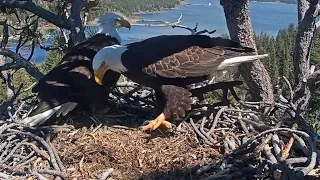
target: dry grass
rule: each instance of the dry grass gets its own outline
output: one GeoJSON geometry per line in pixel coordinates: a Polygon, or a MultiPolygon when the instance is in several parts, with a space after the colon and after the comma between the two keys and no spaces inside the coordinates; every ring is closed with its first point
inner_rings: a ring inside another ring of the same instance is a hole
{"type": "Polygon", "coordinates": [[[78,178],[79,179],[96,179],[97,175],[100,174],[110,168],[115,168],[111,175],[112,179],[158,179],[166,175],[171,179],[176,179],[183,176],[179,173],[188,173],[189,169],[197,165],[204,165],[222,156],[214,148],[205,146],[198,143],[196,136],[192,134],[178,133],[168,136],[158,137],[154,137],[139,130],[127,130],[102,127],[96,131],[83,128],[69,132],[65,132],[59,133],[53,141],[58,150],[64,165],[67,169],[70,179],[78,178]]]}

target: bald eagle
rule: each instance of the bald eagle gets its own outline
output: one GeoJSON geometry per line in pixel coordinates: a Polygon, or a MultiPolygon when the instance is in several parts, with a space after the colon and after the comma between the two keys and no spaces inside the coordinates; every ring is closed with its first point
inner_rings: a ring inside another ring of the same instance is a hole
{"type": "Polygon", "coordinates": [[[192,94],[187,89],[187,85],[206,80],[211,73],[237,66],[242,63],[253,61],[268,56],[267,54],[261,55],[250,55],[249,53],[254,51],[254,49],[242,46],[238,43],[231,40],[218,37],[212,37],[205,35],[163,35],[150,38],[142,41],[124,45],[115,45],[102,48],[95,56],[93,60],[93,69],[96,82],[101,85],[104,84],[103,78],[108,70],[112,70],[121,73],[125,76],[133,81],[145,86],[152,87],[155,91],[158,108],[157,117],[141,129],[145,130],[154,130],[162,125],[167,128],[172,128],[171,123],[165,120],[170,118],[177,119],[186,115],[186,110],[190,110],[192,101],[190,97],[192,94]]]}
{"type": "Polygon", "coordinates": [[[75,108],[79,104],[84,109],[92,115],[99,108],[105,107],[108,103],[109,93],[106,94],[117,81],[121,75],[118,72],[110,71],[106,74],[106,78],[103,78],[104,86],[101,86],[96,83],[93,76],[92,61],[97,52],[104,47],[114,45],[120,45],[121,39],[116,28],[125,27],[130,29],[131,27],[130,23],[121,16],[112,12],[111,14],[106,14],[100,17],[96,26],[91,26],[95,28],[95,35],[86,41],[75,46],[63,57],[62,61],[43,78],[38,83],[32,90],[33,93],[38,93],[37,97],[37,101],[32,108],[31,112],[22,121],[22,123],[32,126],[39,125],[43,123],[55,114],[58,118],[61,114],[64,116],[75,108]]]}

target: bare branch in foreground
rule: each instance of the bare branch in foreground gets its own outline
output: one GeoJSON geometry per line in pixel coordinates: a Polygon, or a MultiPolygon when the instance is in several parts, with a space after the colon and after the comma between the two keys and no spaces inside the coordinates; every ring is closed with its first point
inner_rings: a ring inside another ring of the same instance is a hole
{"type": "Polygon", "coordinates": [[[44,76],[38,69],[27,60],[20,55],[19,55],[8,49],[6,49],[0,48],[0,55],[2,55],[11,58],[14,62],[15,60],[16,66],[17,66],[21,68],[25,68],[28,73],[36,79],[39,80],[44,76]]]}
{"type": "Polygon", "coordinates": [[[192,28],[182,25],[172,25],[172,28],[177,28],[175,27],[186,29],[190,31],[192,35],[205,34],[203,33],[213,34],[213,33],[217,31],[215,30],[211,30],[207,29],[197,32],[198,22],[195,27],[195,28],[192,29],[192,28]]]}
{"type": "Polygon", "coordinates": [[[7,20],[0,22],[0,25],[4,26],[3,27],[3,36],[2,41],[0,47],[1,48],[6,48],[6,44],[7,46],[9,36],[8,31],[8,27],[7,20]]]}
{"type": "Polygon", "coordinates": [[[2,5],[13,8],[17,8],[29,11],[29,12],[33,13],[38,16],[59,27],[61,27],[67,29],[71,29],[71,22],[68,20],[51,12],[47,10],[42,8],[43,7],[38,6],[31,1],[29,0],[20,0],[22,1],[14,0],[2,0],[1,2],[0,0],[0,5],[2,5]]]}
{"type": "MultiPolygon", "coordinates": [[[[190,31],[191,35],[196,35],[208,33],[208,34],[212,34],[216,32],[216,30],[211,30],[207,29],[199,31],[197,31],[198,24],[197,22],[195,28],[191,28],[186,26],[177,24],[178,23],[173,23],[172,28],[180,28],[185,29],[190,31]]],[[[128,37],[129,39],[133,40],[137,40],[141,41],[146,39],[144,38],[138,38],[132,37],[128,37]]]]}
{"type": "Polygon", "coordinates": [[[61,171],[56,159],[54,147],[52,147],[40,137],[30,132],[24,130],[19,124],[12,123],[10,124],[3,124],[0,128],[0,139],[2,143],[0,146],[1,158],[0,168],[2,173],[2,176],[6,176],[8,174],[12,174],[12,172],[18,172],[26,177],[30,176],[29,172],[36,172],[40,174],[45,177],[47,175],[58,176],[56,177],[66,178],[67,174],[61,171]],[[31,165],[37,163],[38,156],[44,158],[44,164],[46,164],[46,167],[42,169],[36,169],[36,166],[31,165]],[[5,148],[5,151],[1,151],[1,147],[5,148]],[[39,149],[36,152],[35,149],[39,149]],[[10,158],[14,156],[16,158],[10,158]],[[11,162],[14,161],[15,163],[11,162]]]}

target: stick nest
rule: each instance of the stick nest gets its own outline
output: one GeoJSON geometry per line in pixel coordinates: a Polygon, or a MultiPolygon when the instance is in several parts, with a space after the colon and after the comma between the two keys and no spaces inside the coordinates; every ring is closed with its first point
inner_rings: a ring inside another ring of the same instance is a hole
{"type": "MultiPolygon", "coordinates": [[[[213,85],[214,89],[223,89],[223,98],[221,102],[213,104],[207,104],[202,101],[197,101],[185,119],[174,122],[176,126],[172,132],[167,132],[160,129],[150,134],[141,131],[137,128],[142,122],[155,116],[151,111],[154,107],[153,92],[134,84],[128,89],[120,89],[114,92],[115,105],[108,113],[101,112],[97,117],[106,126],[82,126],[89,121],[82,116],[68,117],[61,122],[68,120],[75,126],[55,125],[34,128],[28,127],[18,124],[16,118],[13,123],[8,121],[0,127],[0,178],[9,179],[15,177],[32,177],[38,179],[179,179],[240,179],[244,177],[248,179],[295,179],[320,178],[317,171],[318,161],[318,148],[319,136],[303,117],[300,106],[292,104],[292,95],[288,98],[281,96],[274,102],[244,102],[236,95],[233,87],[240,84],[236,82],[226,82],[213,85]],[[229,90],[237,102],[230,103],[227,96],[229,90]]],[[[209,84],[206,88],[191,90],[194,94],[203,94],[202,90],[211,91],[209,84]]]]}
{"type": "MultiPolygon", "coordinates": [[[[87,179],[91,178],[95,179],[97,175],[110,168],[115,169],[111,177],[115,179],[137,179],[141,178],[146,179],[158,179],[163,176],[172,171],[178,170],[189,169],[199,164],[207,164],[217,157],[223,157],[214,148],[206,148],[195,142],[196,136],[189,134],[179,133],[169,137],[158,137],[150,139],[150,136],[140,131],[134,130],[112,129],[106,129],[102,128],[93,133],[92,130],[81,129],[71,136],[70,133],[63,133],[59,134],[55,141],[54,141],[61,156],[61,158],[68,168],[68,174],[72,177],[87,179]]],[[[171,177],[179,177],[178,173],[173,173],[171,177]]]]}

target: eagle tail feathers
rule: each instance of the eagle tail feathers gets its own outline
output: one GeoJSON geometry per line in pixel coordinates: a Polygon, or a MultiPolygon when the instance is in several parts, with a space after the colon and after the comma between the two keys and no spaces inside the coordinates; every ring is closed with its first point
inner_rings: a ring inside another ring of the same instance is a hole
{"type": "Polygon", "coordinates": [[[60,115],[64,116],[74,109],[77,105],[77,103],[73,102],[68,102],[58,106],[57,106],[41,113],[37,114],[33,116],[25,117],[27,118],[22,119],[21,123],[24,124],[26,124],[30,126],[35,126],[43,124],[45,122],[51,117],[52,117],[55,113],[57,118],[61,116],[60,115]]]}
{"type": "Polygon", "coordinates": [[[56,116],[57,118],[60,117],[61,113],[63,117],[64,116],[66,115],[71,111],[77,106],[77,103],[73,102],[68,102],[63,104],[60,106],[62,107],[57,110],[57,114],[56,116]]]}
{"type": "Polygon", "coordinates": [[[262,55],[257,55],[245,56],[241,56],[230,58],[225,60],[221,63],[219,65],[217,68],[217,70],[222,70],[232,67],[238,66],[239,64],[253,61],[258,60],[263,58],[268,57],[268,54],[264,54],[262,55]]]}

